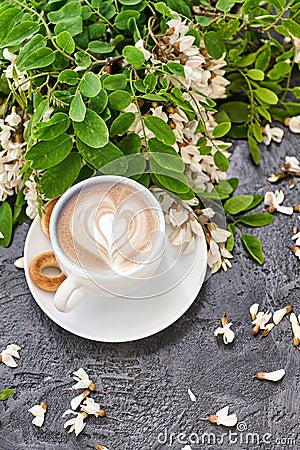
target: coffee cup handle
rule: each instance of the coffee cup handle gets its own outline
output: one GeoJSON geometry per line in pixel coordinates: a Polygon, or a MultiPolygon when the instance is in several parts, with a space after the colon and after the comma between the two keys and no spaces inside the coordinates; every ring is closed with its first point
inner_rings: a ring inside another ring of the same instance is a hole
{"type": "Polygon", "coordinates": [[[61,312],[69,312],[76,307],[82,298],[85,292],[80,278],[72,273],[66,279],[59,287],[56,292],[54,298],[54,306],[61,312]]]}

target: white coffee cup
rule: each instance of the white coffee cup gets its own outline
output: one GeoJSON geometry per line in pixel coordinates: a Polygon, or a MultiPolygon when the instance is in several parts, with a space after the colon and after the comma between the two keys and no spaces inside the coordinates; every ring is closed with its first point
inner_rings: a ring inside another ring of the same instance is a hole
{"type": "Polygon", "coordinates": [[[56,257],[61,268],[68,277],[60,286],[56,292],[54,300],[54,304],[57,309],[62,312],[67,312],[73,309],[83,297],[84,295],[89,293],[107,297],[114,296],[126,296],[138,289],[156,272],[161,261],[166,243],[165,232],[165,224],[163,212],[158,202],[152,193],[146,188],[134,180],[119,176],[102,175],[93,177],[76,184],[63,194],[56,204],[51,215],[50,226],[50,238],[56,257]],[[59,242],[57,228],[58,222],[65,207],[75,195],[90,187],[95,188],[104,182],[107,185],[115,185],[120,188],[128,186],[138,193],[142,195],[145,202],[151,210],[157,219],[157,228],[155,231],[155,239],[149,255],[129,271],[121,272],[104,272],[100,270],[96,272],[88,270],[72,261],[62,249],[59,242]]]}

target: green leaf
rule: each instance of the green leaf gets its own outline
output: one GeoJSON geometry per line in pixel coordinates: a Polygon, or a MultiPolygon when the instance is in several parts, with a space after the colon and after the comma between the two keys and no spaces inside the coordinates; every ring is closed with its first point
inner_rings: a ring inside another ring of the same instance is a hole
{"type": "Polygon", "coordinates": [[[170,8],[168,8],[164,2],[159,2],[154,4],[154,7],[158,12],[167,17],[169,17],[173,18],[173,13],[170,8]]]}
{"type": "Polygon", "coordinates": [[[231,178],[226,181],[231,185],[231,186],[233,190],[233,192],[236,190],[239,184],[239,182],[238,178],[231,178]]]}
{"type": "Polygon", "coordinates": [[[20,44],[26,39],[38,32],[40,27],[38,23],[31,21],[24,21],[12,28],[6,37],[2,42],[0,48],[15,46],[17,46],[20,44]]]}
{"type": "Polygon", "coordinates": [[[80,155],[77,153],[72,152],[61,162],[53,167],[47,170],[44,174],[41,179],[41,184],[42,190],[46,198],[55,198],[63,194],[73,183],[77,178],[80,172],[82,161],[80,155]]]}
{"type": "Polygon", "coordinates": [[[222,172],[226,172],[227,171],[229,167],[229,163],[228,159],[221,151],[217,151],[214,155],[214,161],[216,165],[222,172]]]}
{"type": "Polygon", "coordinates": [[[12,7],[6,10],[1,10],[0,19],[0,42],[6,37],[9,32],[14,26],[14,24],[18,22],[17,21],[21,20],[22,15],[23,15],[21,10],[17,8],[12,7]]]}
{"type": "Polygon", "coordinates": [[[91,64],[91,59],[89,55],[85,52],[84,51],[80,51],[75,54],[75,61],[78,67],[79,66],[84,68],[88,68],[91,64]]]}
{"type": "Polygon", "coordinates": [[[247,104],[243,102],[237,101],[231,101],[221,105],[220,108],[221,111],[225,111],[228,116],[233,123],[243,123],[247,121],[249,113],[249,109],[247,104]]]}
{"type": "Polygon", "coordinates": [[[170,9],[179,13],[179,14],[188,18],[190,18],[192,17],[191,10],[189,4],[183,0],[167,0],[167,4],[170,9]]]}
{"type": "Polygon", "coordinates": [[[269,66],[271,58],[271,54],[270,43],[269,41],[266,45],[266,46],[257,56],[255,63],[255,68],[264,72],[265,71],[266,71],[269,66]]]}
{"type": "Polygon", "coordinates": [[[6,400],[14,394],[14,389],[4,389],[6,390],[1,390],[0,393],[0,401],[2,401],[6,400]]]}
{"type": "Polygon", "coordinates": [[[68,54],[72,54],[74,52],[75,48],[75,43],[73,38],[69,32],[67,31],[62,31],[56,38],[56,42],[58,46],[59,47],[65,52],[68,54]]]}
{"type": "Polygon", "coordinates": [[[30,56],[30,54],[34,52],[38,49],[41,48],[46,47],[47,42],[45,36],[41,35],[42,34],[37,34],[32,37],[21,49],[17,59],[17,66],[21,72],[23,69],[23,62],[26,58],[30,56]]]}
{"type": "Polygon", "coordinates": [[[289,33],[298,38],[300,38],[300,24],[291,19],[285,19],[283,23],[286,28],[289,32],[289,33]]]}
{"type": "Polygon", "coordinates": [[[221,38],[219,34],[215,31],[208,31],[204,36],[204,41],[206,49],[209,55],[216,59],[220,59],[224,53],[226,49],[224,43],[221,38]]]}
{"type": "Polygon", "coordinates": [[[233,224],[229,224],[228,227],[228,231],[232,232],[231,233],[231,236],[227,239],[226,244],[226,248],[230,253],[233,250],[234,246],[234,239],[236,230],[235,229],[235,225],[233,224]]]}
{"type": "Polygon", "coordinates": [[[220,10],[221,11],[225,12],[229,12],[232,8],[234,5],[234,4],[238,2],[238,0],[218,0],[216,6],[216,8],[220,10]]]}
{"type": "Polygon", "coordinates": [[[108,101],[108,97],[105,89],[101,89],[101,90],[97,96],[90,99],[89,104],[90,109],[94,110],[97,114],[101,114],[105,109],[107,105],[108,101]]]}
{"type": "Polygon", "coordinates": [[[205,16],[205,15],[201,16],[196,16],[196,20],[198,24],[204,27],[209,26],[213,19],[205,16]]]}
{"type": "Polygon", "coordinates": [[[83,95],[87,97],[95,97],[100,92],[101,88],[101,83],[98,77],[92,72],[86,72],[83,77],[79,85],[79,89],[82,95],[83,95]]]}
{"type": "Polygon", "coordinates": [[[142,0],[119,0],[120,3],[124,5],[135,5],[139,4],[142,0]]]}
{"type": "Polygon", "coordinates": [[[80,17],[82,8],[79,2],[77,1],[69,1],[68,3],[64,4],[66,2],[62,2],[63,6],[58,10],[56,11],[52,11],[48,13],[48,18],[51,23],[57,24],[64,20],[69,19],[75,19],[79,17],[80,17]]]}
{"type": "Polygon", "coordinates": [[[86,111],[86,107],[84,102],[80,93],[78,92],[73,98],[71,102],[70,107],[69,114],[72,121],[77,122],[81,122],[85,119],[86,111]]]}
{"type": "MultiPolygon", "coordinates": [[[[79,152],[82,156],[85,161],[90,164],[94,167],[99,170],[109,164],[123,157],[123,166],[125,160],[124,155],[120,149],[110,142],[107,143],[104,147],[100,148],[93,148],[89,146],[84,143],[79,139],[77,139],[76,143],[79,152]]],[[[124,172],[127,168],[125,163],[124,172]]]]}
{"type": "Polygon", "coordinates": [[[104,88],[104,89],[114,91],[118,89],[125,89],[127,85],[127,80],[124,74],[116,74],[114,75],[109,75],[104,78],[102,83],[104,88]]]}
{"type": "Polygon", "coordinates": [[[145,118],[144,122],[146,127],[151,131],[152,131],[157,139],[167,145],[171,145],[175,144],[176,140],[175,134],[173,132],[169,125],[160,118],[155,116],[149,116],[145,118]]]}
{"type": "Polygon", "coordinates": [[[131,102],[131,96],[127,91],[119,90],[114,91],[116,92],[111,93],[108,97],[108,102],[109,106],[111,109],[121,111],[125,109],[131,102]]]}
{"type": "Polygon", "coordinates": [[[32,161],[31,167],[38,170],[43,170],[51,167],[59,163],[66,158],[66,157],[70,152],[72,148],[72,139],[66,134],[62,134],[54,139],[47,141],[37,142],[31,149],[26,152],[25,157],[26,161],[32,161]]]}
{"type": "Polygon", "coordinates": [[[43,47],[45,48],[40,48],[29,54],[28,55],[28,56],[24,58],[22,63],[23,64],[19,65],[19,70],[23,71],[46,67],[53,63],[55,59],[55,54],[52,49],[51,49],[47,47],[43,47]]]}
{"type": "Polygon", "coordinates": [[[36,131],[34,131],[34,138],[42,140],[47,141],[51,140],[64,133],[68,129],[70,124],[70,120],[67,114],[59,112],[53,115],[49,121],[45,122],[41,122],[36,125],[36,131]]]}
{"type": "Polygon", "coordinates": [[[0,206],[0,231],[3,235],[4,237],[0,239],[0,245],[4,247],[8,247],[9,244],[11,239],[12,233],[12,227],[13,223],[12,212],[11,208],[8,202],[3,202],[0,206]]]}
{"type": "Polygon", "coordinates": [[[231,127],[231,123],[229,122],[222,122],[215,127],[213,131],[213,136],[218,139],[218,138],[222,137],[226,134],[227,134],[231,127]]]}
{"type": "Polygon", "coordinates": [[[125,30],[128,29],[128,23],[129,19],[134,18],[137,20],[140,16],[140,14],[138,11],[134,10],[126,10],[121,12],[120,12],[115,19],[115,21],[114,23],[117,28],[121,30],[125,30]]]}
{"type": "Polygon", "coordinates": [[[184,67],[182,64],[174,62],[168,62],[166,65],[169,70],[173,73],[180,76],[185,77],[184,67]]]}
{"type": "Polygon", "coordinates": [[[263,200],[264,197],[260,194],[252,194],[253,199],[252,203],[243,211],[248,211],[254,208],[260,204],[263,200]]]}
{"type": "Polygon", "coordinates": [[[150,168],[151,172],[155,177],[159,185],[163,187],[169,191],[173,192],[179,195],[188,193],[190,190],[187,180],[183,174],[172,170],[167,170],[159,165],[152,157],[150,163],[150,168]]]}
{"type": "Polygon", "coordinates": [[[242,240],[247,250],[254,259],[261,265],[263,264],[264,260],[264,256],[262,250],[262,245],[259,239],[254,236],[242,233],[242,240]]]}
{"type": "Polygon", "coordinates": [[[247,72],[247,76],[253,80],[257,81],[261,81],[264,80],[264,72],[262,70],[256,69],[249,69],[247,72]]]}
{"type": "Polygon", "coordinates": [[[27,203],[25,200],[24,194],[23,190],[22,190],[18,192],[15,203],[14,202],[13,217],[13,224],[17,223],[21,219],[25,208],[26,208],[27,204],[27,203]]]}
{"type": "Polygon", "coordinates": [[[105,42],[101,41],[91,41],[88,46],[88,50],[93,53],[97,53],[101,54],[110,53],[114,50],[115,46],[110,43],[105,42]]]}
{"type": "Polygon", "coordinates": [[[177,172],[184,172],[185,167],[184,163],[177,152],[176,152],[174,148],[161,142],[155,138],[151,138],[148,142],[148,145],[154,159],[161,167],[177,172]]]}
{"type": "Polygon", "coordinates": [[[242,11],[243,15],[251,13],[251,12],[257,8],[260,2],[260,0],[246,0],[242,8],[242,11]]]}
{"type": "Polygon", "coordinates": [[[97,113],[90,109],[87,109],[85,119],[81,122],[73,122],[74,131],[77,137],[86,144],[92,147],[100,148],[107,144],[109,139],[108,130],[106,125],[104,121],[97,113]]]}
{"type": "Polygon", "coordinates": [[[131,112],[127,112],[118,116],[113,122],[110,128],[110,134],[112,137],[116,135],[122,136],[131,126],[134,123],[135,119],[135,114],[131,112]]]}
{"type": "Polygon", "coordinates": [[[234,215],[246,210],[252,203],[253,201],[253,195],[238,195],[240,196],[235,196],[229,199],[225,202],[224,207],[225,211],[229,213],[234,215]]]}
{"type": "Polygon", "coordinates": [[[248,143],[251,155],[253,160],[256,165],[258,165],[260,160],[260,151],[258,145],[256,141],[252,136],[248,136],[248,143]]]}
{"type": "Polygon", "coordinates": [[[140,136],[134,133],[131,133],[126,136],[120,141],[119,145],[121,149],[124,153],[126,155],[132,154],[139,153],[139,152],[141,148],[141,140],[140,136]]]}
{"type": "Polygon", "coordinates": [[[60,73],[58,77],[58,81],[62,82],[60,83],[65,83],[69,85],[75,85],[77,84],[79,80],[78,75],[77,73],[70,69],[66,69],[61,72],[60,73]]]}
{"type": "Polygon", "coordinates": [[[106,27],[104,23],[94,23],[88,26],[89,39],[90,38],[92,40],[96,39],[102,36],[106,31],[106,27]]]}
{"type": "Polygon", "coordinates": [[[265,103],[272,105],[274,105],[278,103],[278,96],[272,91],[266,88],[262,87],[259,87],[253,91],[255,96],[260,100],[265,103]]]}
{"type": "Polygon", "coordinates": [[[238,221],[246,225],[254,227],[260,227],[268,225],[273,222],[274,218],[275,217],[271,214],[266,212],[261,212],[263,213],[257,213],[246,215],[240,218],[239,219],[238,221]]]}
{"type": "Polygon", "coordinates": [[[258,113],[268,121],[271,122],[272,120],[272,118],[269,112],[266,108],[262,106],[258,106],[257,109],[258,113]]]}
{"type": "Polygon", "coordinates": [[[143,54],[141,50],[140,50],[134,46],[127,45],[127,46],[123,48],[122,54],[128,63],[135,67],[139,68],[144,64],[145,60],[144,54],[143,54]]]}

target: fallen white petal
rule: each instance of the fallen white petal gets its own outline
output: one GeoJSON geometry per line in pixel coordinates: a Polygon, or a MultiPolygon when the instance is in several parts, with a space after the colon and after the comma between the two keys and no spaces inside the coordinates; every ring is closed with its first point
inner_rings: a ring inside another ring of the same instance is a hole
{"type": "Polygon", "coordinates": [[[189,389],[188,388],[188,393],[192,402],[196,402],[196,397],[193,392],[189,389]]]}
{"type": "Polygon", "coordinates": [[[73,373],[73,379],[78,382],[76,384],[72,386],[72,389],[85,389],[89,387],[92,382],[92,380],[90,380],[88,375],[83,368],[81,368],[74,372],[73,373]]]}
{"type": "Polygon", "coordinates": [[[70,405],[71,403],[71,408],[74,410],[76,410],[81,403],[84,399],[85,398],[83,394],[81,394],[77,396],[72,399],[70,405]]]}
{"type": "Polygon", "coordinates": [[[231,427],[235,426],[237,422],[237,416],[236,414],[228,415],[229,409],[229,407],[227,406],[216,412],[217,419],[216,422],[218,425],[222,425],[226,426],[231,427]]]}
{"type": "Polygon", "coordinates": [[[273,321],[275,325],[278,325],[286,314],[286,309],[285,307],[278,310],[273,313],[273,321]]]}
{"type": "Polygon", "coordinates": [[[249,310],[250,312],[250,313],[252,320],[255,320],[256,317],[259,309],[259,304],[257,303],[255,303],[251,305],[249,310]]]}
{"type": "Polygon", "coordinates": [[[24,257],[21,257],[17,259],[14,263],[14,264],[17,268],[24,269],[24,257]]]}
{"type": "Polygon", "coordinates": [[[260,379],[271,381],[275,381],[275,382],[280,380],[284,377],[285,373],[285,371],[284,369],[280,369],[275,371],[267,373],[263,372],[258,373],[256,377],[260,379]]]}
{"type": "Polygon", "coordinates": [[[292,215],[294,211],[293,208],[293,207],[282,206],[278,205],[276,208],[277,211],[283,214],[290,215],[292,215]]]}
{"type": "Polygon", "coordinates": [[[191,446],[189,445],[187,445],[183,447],[182,450],[192,450],[191,446]]]}
{"type": "MultiPolygon", "coordinates": [[[[297,318],[295,313],[291,313],[290,317],[290,321],[292,326],[292,330],[295,338],[299,340],[300,342],[300,327],[299,322],[297,318]]],[[[299,318],[300,320],[300,317],[299,318]]]]}
{"type": "Polygon", "coordinates": [[[31,414],[35,416],[33,420],[32,421],[33,424],[39,427],[41,427],[43,424],[45,416],[46,411],[45,407],[44,409],[41,405],[34,405],[33,407],[28,410],[31,414]]]}
{"type": "Polygon", "coordinates": [[[94,401],[94,399],[88,397],[84,400],[86,401],[81,405],[81,411],[83,411],[90,415],[95,415],[97,418],[98,416],[98,412],[100,409],[100,405],[94,401]]]}

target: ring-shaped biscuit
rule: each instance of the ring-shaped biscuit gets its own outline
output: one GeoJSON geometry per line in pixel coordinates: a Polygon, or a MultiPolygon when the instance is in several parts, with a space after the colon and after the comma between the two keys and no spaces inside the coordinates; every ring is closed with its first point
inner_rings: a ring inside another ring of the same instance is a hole
{"type": "Polygon", "coordinates": [[[49,252],[44,252],[36,256],[31,262],[29,268],[29,272],[32,280],[37,286],[43,290],[51,292],[55,292],[63,281],[66,279],[66,275],[62,271],[59,275],[53,276],[49,276],[42,273],[43,268],[53,267],[61,270],[58,264],[57,260],[53,251],[47,251],[49,252]]]}

